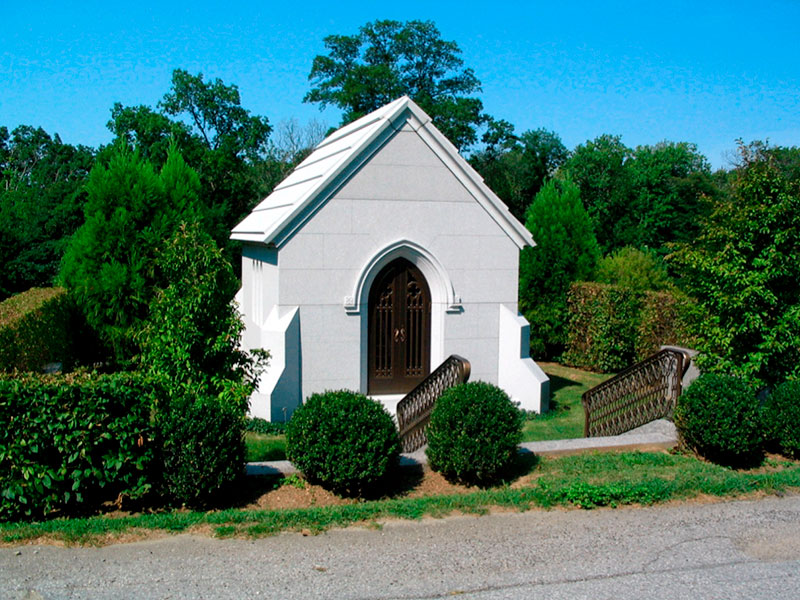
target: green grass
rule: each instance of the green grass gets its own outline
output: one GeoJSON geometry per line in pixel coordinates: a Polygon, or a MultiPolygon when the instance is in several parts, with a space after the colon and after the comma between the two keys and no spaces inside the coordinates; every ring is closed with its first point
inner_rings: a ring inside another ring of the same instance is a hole
{"type": "Polygon", "coordinates": [[[527,420],[523,426],[523,442],[579,438],[584,436],[584,413],[581,401],[582,393],[611,377],[613,375],[593,373],[567,367],[554,363],[539,363],[549,377],[551,394],[550,409],[547,413],[527,420]]]}
{"type": "Polygon", "coordinates": [[[285,460],[286,456],[286,440],[285,435],[270,435],[251,432],[246,432],[245,437],[247,462],[254,462],[281,460],[285,460]]]}
{"type": "Polygon", "coordinates": [[[561,506],[584,508],[638,504],[647,505],[666,501],[687,499],[701,495],[733,497],[754,492],[779,493],[789,489],[800,490],[800,462],[768,461],[766,470],[737,471],[703,462],[691,456],[637,452],[632,453],[597,453],[529,461],[526,466],[536,477],[527,485],[517,488],[505,486],[459,495],[435,496],[411,499],[399,497],[346,505],[287,510],[255,510],[233,509],[205,512],[174,511],[115,518],[101,516],[30,523],[0,523],[0,542],[18,543],[45,537],[73,544],[99,543],[115,536],[142,531],[182,532],[198,526],[209,526],[217,537],[270,535],[283,531],[307,530],[317,532],[358,523],[374,523],[388,518],[418,519],[424,516],[442,517],[457,512],[481,515],[496,506],[523,510],[561,506]]]}

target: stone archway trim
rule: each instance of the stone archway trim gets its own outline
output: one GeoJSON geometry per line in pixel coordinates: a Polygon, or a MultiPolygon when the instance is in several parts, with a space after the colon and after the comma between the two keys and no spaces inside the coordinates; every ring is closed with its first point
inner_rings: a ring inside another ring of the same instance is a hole
{"type": "Polygon", "coordinates": [[[355,282],[352,295],[345,297],[343,303],[345,311],[349,314],[360,314],[368,301],[368,293],[373,280],[383,267],[398,258],[404,258],[410,261],[422,272],[431,288],[431,292],[434,302],[439,301],[445,304],[447,312],[460,312],[462,308],[460,297],[455,294],[452,282],[446,270],[439,260],[422,246],[410,240],[404,239],[393,242],[374,255],[362,268],[355,282]]]}

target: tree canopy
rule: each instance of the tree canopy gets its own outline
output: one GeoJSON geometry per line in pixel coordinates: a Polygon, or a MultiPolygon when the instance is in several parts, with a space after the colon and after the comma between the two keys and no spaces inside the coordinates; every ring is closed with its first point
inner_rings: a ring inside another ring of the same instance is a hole
{"type": "Polygon", "coordinates": [[[738,374],[768,384],[775,384],[789,377],[800,377],[800,180],[796,166],[800,160],[800,148],[771,148],[763,143],[739,144],[739,167],[730,173],[727,194],[712,201],[710,214],[701,224],[701,233],[695,240],[678,245],[672,259],[682,277],[682,284],[704,305],[707,315],[700,325],[707,367],[720,371],[738,374]]]}
{"type": "Polygon", "coordinates": [[[493,121],[483,139],[487,144],[486,148],[470,157],[471,164],[481,175],[487,184],[506,204],[517,219],[524,220],[528,206],[547,180],[552,177],[568,157],[569,153],[557,134],[542,128],[526,131],[517,137],[513,133],[513,126],[504,121],[493,121]]]}
{"type": "Polygon", "coordinates": [[[328,54],[314,57],[309,78],[313,85],[303,101],[335,106],[343,110],[342,124],[346,124],[404,95],[408,95],[430,115],[434,123],[457,148],[464,149],[477,141],[477,128],[487,120],[481,100],[471,95],[481,90],[480,82],[470,68],[464,68],[461,51],[456,42],[443,40],[440,32],[432,21],[409,21],[380,20],[364,24],[355,35],[331,35],[323,38],[328,54]]]}
{"type": "Polygon", "coordinates": [[[157,166],[164,164],[170,144],[175,144],[188,164],[197,172],[200,178],[200,199],[205,204],[211,219],[213,235],[220,245],[227,243],[229,232],[272,187],[276,181],[261,182],[258,174],[270,175],[273,171],[263,169],[262,164],[269,159],[269,136],[271,128],[266,117],[252,115],[242,106],[238,86],[226,84],[219,79],[205,81],[202,73],[194,75],[177,68],[173,73],[170,89],[158,104],[158,110],[145,106],[125,107],[118,103],[114,105],[108,126],[117,138],[136,145],[141,156],[153,162],[157,166]]]}
{"type": "Polygon", "coordinates": [[[94,150],[84,146],[73,146],[62,142],[58,135],[52,136],[42,129],[29,126],[20,126],[9,132],[6,127],[0,127],[0,266],[0,300],[33,287],[51,285],[58,271],[62,255],[70,235],[79,227],[83,220],[84,184],[94,161],[94,150]]]}
{"type": "Polygon", "coordinates": [[[582,200],[592,220],[598,240],[604,253],[628,246],[666,251],[667,243],[692,239],[698,232],[697,223],[706,205],[700,200],[704,196],[713,196],[715,192],[707,159],[698,152],[694,144],[682,142],[663,142],[650,146],[646,145],[631,149],[624,145],[619,136],[602,135],[577,147],[563,166],[564,172],[580,186],[582,200]]]}

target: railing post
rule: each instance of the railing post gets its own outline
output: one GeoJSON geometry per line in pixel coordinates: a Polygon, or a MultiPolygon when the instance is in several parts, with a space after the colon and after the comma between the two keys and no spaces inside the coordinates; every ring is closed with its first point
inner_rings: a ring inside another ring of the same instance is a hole
{"type": "Polygon", "coordinates": [[[433,407],[436,401],[446,389],[468,380],[471,368],[468,360],[457,355],[452,355],[401,400],[397,406],[397,421],[403,452],[412,452],[423,446],[427,441],[425,433],[433,407]]]}

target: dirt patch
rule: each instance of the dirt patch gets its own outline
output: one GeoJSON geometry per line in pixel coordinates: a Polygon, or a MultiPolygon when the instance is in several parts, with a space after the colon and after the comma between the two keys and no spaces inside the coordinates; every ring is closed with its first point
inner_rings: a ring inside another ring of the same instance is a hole
{"type": "MultiPolygon", "coordinates": [[[[273,480],[265,485],[266,489],[243,507],[249,509],[296,509],[358,503],[358,499],[339,496],[318,485],[311,484],[298,474],[289,478],[277,481],[273,480]]],[[[479,488],[450,483],[441,475],[425,467],[420,469],[401,469],[394,479],[388,482],[382,493],[376,495],[375,499],[398,497],[418,498],[427,496],[463,494],[479,488]]]]}

